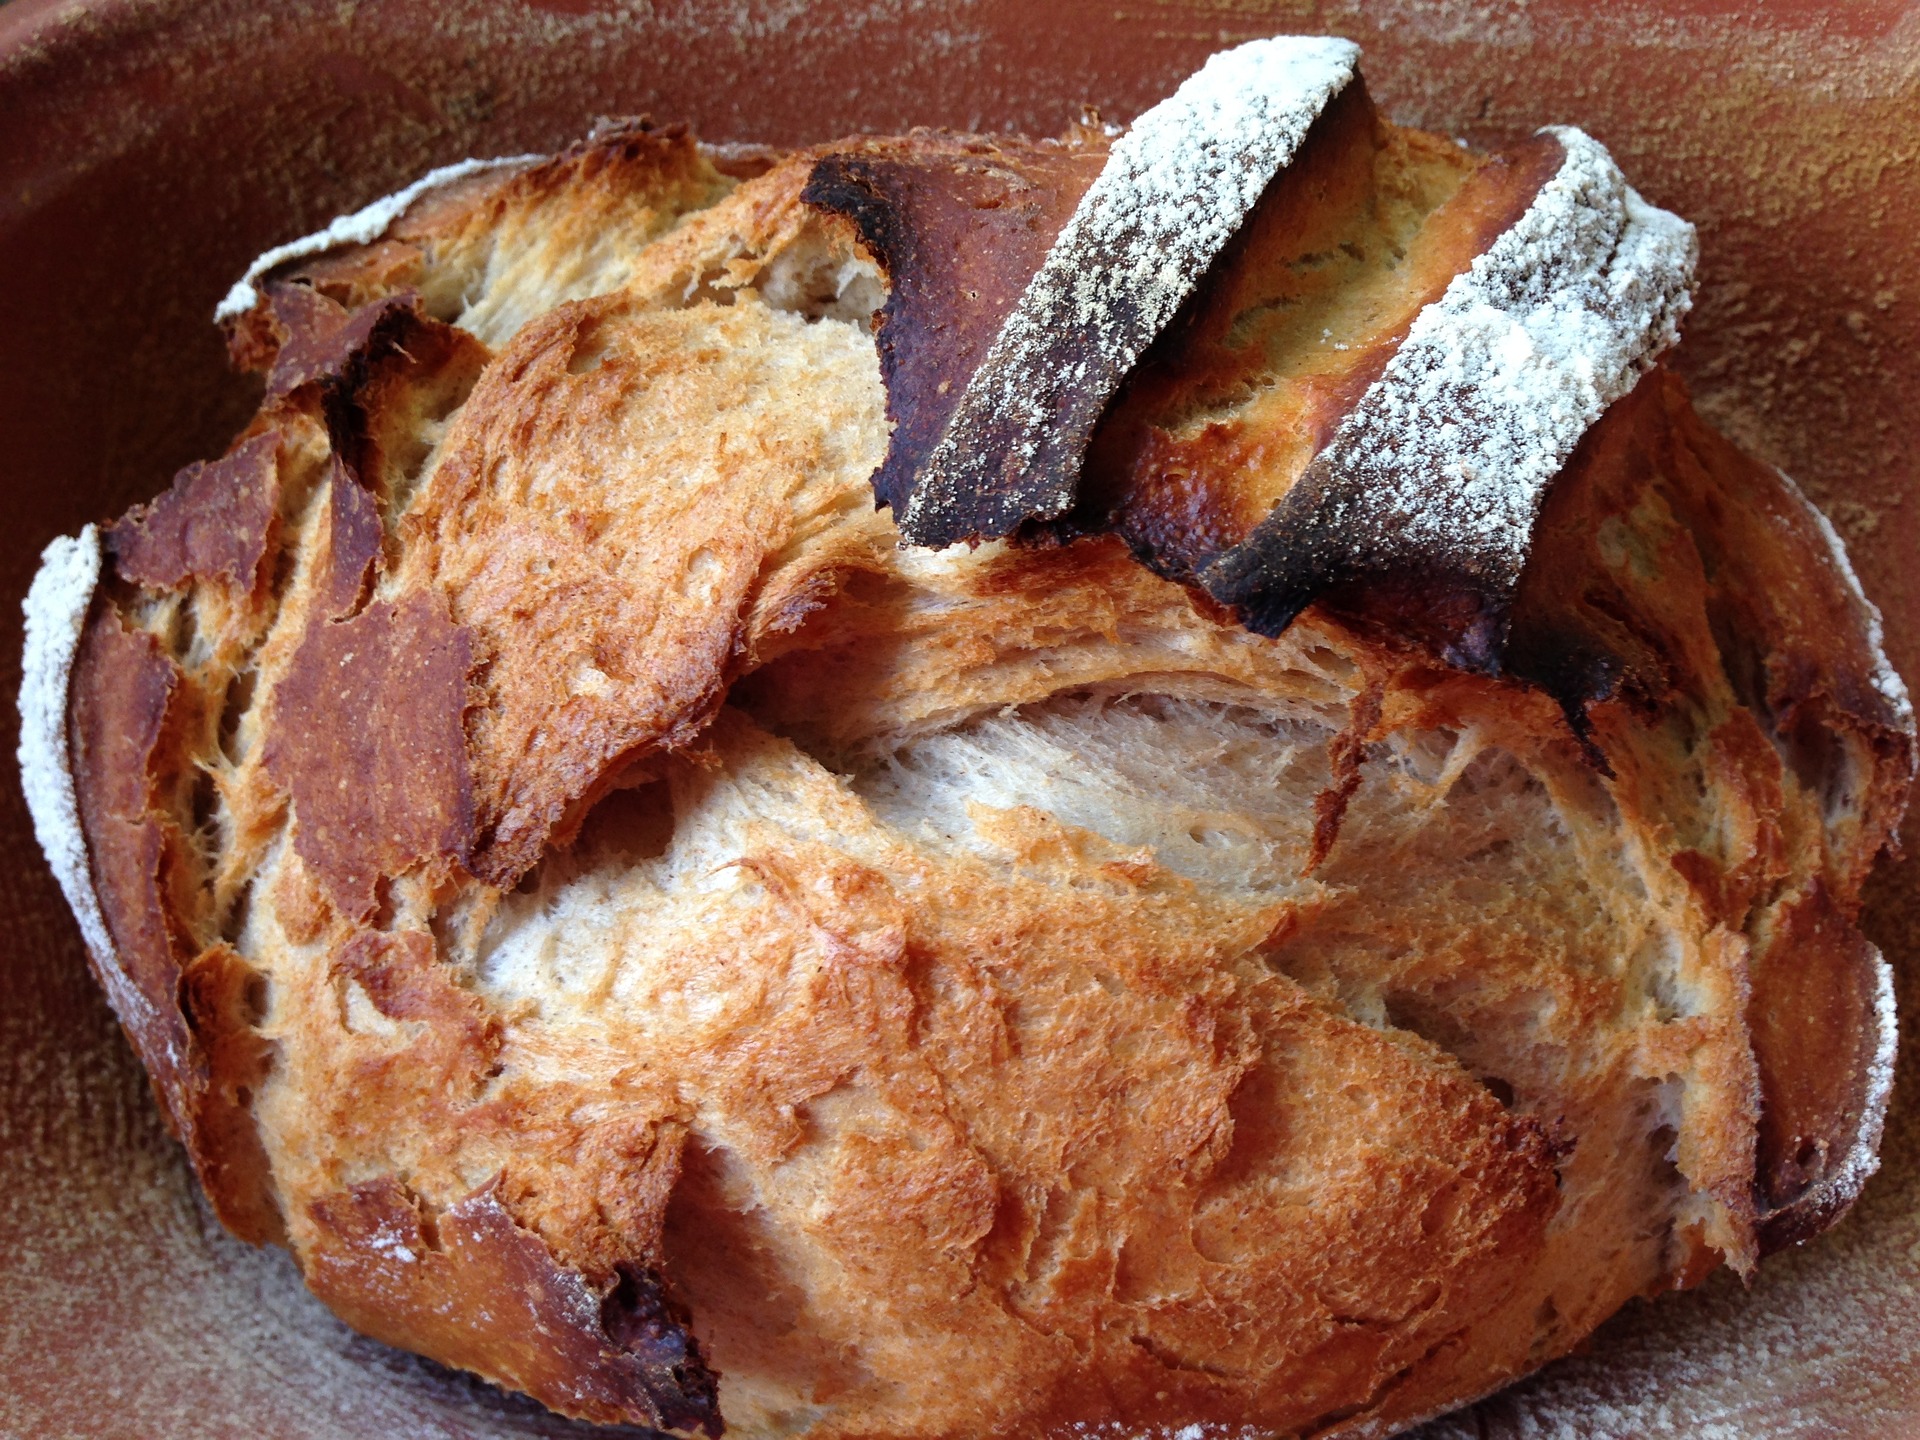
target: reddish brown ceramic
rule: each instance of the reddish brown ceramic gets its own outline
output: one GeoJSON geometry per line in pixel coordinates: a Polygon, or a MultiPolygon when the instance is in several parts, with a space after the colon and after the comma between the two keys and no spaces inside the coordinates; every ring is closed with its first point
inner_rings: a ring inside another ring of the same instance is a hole
{"type": "MultiPolygon", "coordinates": [[[[642,0],[278,0],[11,0],[0,22],[0,689],[18,680],[18,600],[45,541],[159,488],[179,463],[218,450],[253,399],[224,369],[209,312],[250,255],[443,161],[555,146],[610,112],[690,119],[708,137],[784,141],[924,123],[1053,131],[1085,101],[1128,118],[1224,42],[1284,30],[1345,33],[1363,42],[1371,88],[1393,116],[1492,143],[1552,120],[1577,123],[1604,139],[1648,196],[1701,222],[1705,283],[1680,364],[1712,418],[1800,479],[1845,532],[1907,675],[1920,666],[1920,0],[1809,3],[1367,0],[884,0],[865,6],[642,0]]],[[[16,785],[0,787],[0,915],[7,921],[0,1051],[0,1436],[155,1440],[415,1440],[586,1433],[515,1399],[352,1336],[304,1293],[286,1257],[232,1243],[209,1220],[83,961],[79,938],[35,849],[16,785]]],[[[1904,1436],[1920,1434],[1920,1046],[1909,1043],[1882,1172],[1851,1219],[1812,1247],[1769,1263],[1751,1290],[1727,1279],[1623,1314],[1583,1354],[1433,1430],[1446,1436],[1904,1436]]],[[[1901,970],[1905,1010],[1920,1013],[1920,863],[1884,870],[1871,927],[1901,970]]]]}

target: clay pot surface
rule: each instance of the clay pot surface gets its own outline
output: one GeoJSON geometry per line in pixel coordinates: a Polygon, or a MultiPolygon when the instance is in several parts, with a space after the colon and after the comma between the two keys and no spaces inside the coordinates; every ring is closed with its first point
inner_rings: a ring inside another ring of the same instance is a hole
{"type": "MultiPolygon", "coordinates": [[[[920,124],[1055,132],[1086,103],[1127,120],[1223,44],[1281,31],[1347,34],[1363,43],[1368,84],[1392,117],[1496,145],[1550,121],[1579,124],[1607,143],[1643,193],[1700,223],[1703,291],[1677,362],[1706,413],[1748,447],[1794,474],[1845,534],[1903,673],[1920,677],[1920,102],[1920,2],[1803,3],[1382,0],[881,0],[869,5],[638,0],[277,0],[17,0],[0,6],[0,487],[0,689],[17,687],[21,597],[45,542],[161,489],[179,464],[220,451],[256,399],[226,368],[210,312],[250,256],[454,158],[556,148],[605,114],[689,120],[707,138],[795,141],[920,124]]],[[[16,780],[0,786],[0,913],[7,921],[0,1042],[0,1431],[8,1436],[407,1440],[606,1434],[353,1335],[306,1294],[288,1257],[234,1243],[211,1220],[86,967],[78,934],[37,851],[16,780]]],[[[1920,1434],[1920,1041],[1910,1021],[1881,1174],[1835,1233],[1766,1265],[1750,1290],[1723,1273],[1699,1291],[1629,1308],[1581,1355],[1424,1432],[1431,1436],[1886,1436],[1920,1434]]],[[[1882,867],[1868,927],[1900,971],[1903,1012],[1920,1014],[1920,861],[1882,867]]]]}

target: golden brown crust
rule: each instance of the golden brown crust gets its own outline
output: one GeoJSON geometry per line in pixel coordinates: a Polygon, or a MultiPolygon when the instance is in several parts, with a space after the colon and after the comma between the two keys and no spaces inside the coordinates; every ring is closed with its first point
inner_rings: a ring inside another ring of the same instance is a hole
{"type": "Polygon", "coordinates": [[[566,1413],[600,1422],[638,1421],[678,1433],[722,1434],[712,1375],[680,1314],[645,1271],[622,1272],[609,1284],[597,1286],[557,1263],[535,1235],[518,1225],[490,1186],[431,1216],[391,1178],[381,1178],[310,1202],[313,1239],[306,1256],[307,1283],[344,1320],[370,1335],[503,1380],[566,1413]]]}
{"type": "MultiPolygon", "coordinates": [[[[293,842],[307,869],[343,916],[358,923],[374,911],[379,881],[423,866],[456,867],[473,843],[474,806],[467,760],[465,722],[472,657],[468,636],[448,621],[441,596],[413,591],[394,603],[377,602],[350,618],[318,614],[275,690],[275,715],[265,751],[266,771],[285,789],[299,818],[293,842]]],[[[333,494],[364,492],[336,481],[333,494]]]]}
{"type": "Polygon", "coordinates": [[[1912,765],[1911,727],[1874,684],[1870,619],[1777,479],[1712,436],[1659,371],[1596,425],[1549,501],[1501,673],[1470,673],[1435,658],[1476,612],[1425,575],[1333,590],[1283,639],[1261,638],[1177,583],[1207,546],[1238,544],[1299,467],[1221,468],[1249,446],[1299,458],[1419,307],[1538,186],[1530,159],[1486,163],[1379,123],[1355,86],[1262,217],[1110,422],[1101,537],[937,556],[905,553],[871,501],[914,456],[1093,169],[1098,149],[920,134],[720,169],[683,134],[632,129],[424,203],[384,240],[274,276],[236,343],[271,379],[264,413],[236,451],[122,523],[74,684],[72,749],[97,887],[123,959],[162,1020],[134,1037],[226,1223],[265,1237],[279,1216],[314,1290],[359,1329],[526,1390],[566,1413],[676,1430],[952,1436],[1205,1423],[1314,1434],[1402,1423],[1562,1354],[1632,1295],[1687,1283],[1833,1219],[1831,1175],[1870,1123],[1874,967],[1851,921],[1912,765]],[[1273,377],[1227,445],[1175,420],[1239,380],[1220,325],[1292,275],[1322,226],[1415,237],[1409,272],[1341,325],[1360,347],[1273,377]],[[555,265],[610,234],[618,254],[576,274],[555,265]],[[892,284],[875,352],[876,265],[892,284]]]}

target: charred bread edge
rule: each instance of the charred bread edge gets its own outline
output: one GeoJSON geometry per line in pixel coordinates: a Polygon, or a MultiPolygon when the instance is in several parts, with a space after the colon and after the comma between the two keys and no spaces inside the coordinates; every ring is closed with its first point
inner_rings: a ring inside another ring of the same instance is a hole
{"type": "Polygon", "coordinates": [[[257,256],[240,279],[231,287],[214,312],[215,323],[231,320],[250,310],[262,298],[255,282],[279,265],[346,245],[371,243],[381,238],[389,227],[422,195],[469,176],[494,170],[529,166],[549,157],[539,153],[484,159],[471,158],[433,169],[413,182],[350,213],[338,216],[321,230],[274,247],[257,256]]]}
{"type": "Polygon", "coordinates": [[[1101,173],[1080,200],[962,394],[944,435],[895,519],[907,543],[938,548],[965,540],[1004,538],[1028,521],[1059,518],[1072,505],[1087,444],[1109,401],[1145,350],[1190,297],[1278,173],[1290,164],[1316,118],[1357,73],[1358,45],[1335,37],[1281,36],[1219,52],[1114,142],[1101,173]]]}
{"type": "Polygon", "coordinates": [[[101,576],[102,552],[99,531],[89,523],[76,536],[55,538],[42,552],[42,562],[23,603],[25,638],[18,707],[21,725],[17,754],[23,789],[39,843],[77,921],[116,1013],[130,1026],[146,1027],[159,1019],[151,1004],[120,965],[94,885],[72,768],[68,734],[69,690],[80,641],[101,576]]]}
{"type": "Polygon", "coordinates": [[[869,480],[877,505],[901,512],[927,461],[940,444],[980,362],[1078,202],[1104,167],[1112,136],[1086,126],[1062,139],[993,138],[917,130],[895,140],[866,140],[837,145],[814,160],[799,198],[805,205],[846,221],[887,279],[886,295],[873,324],[890,429],[884,458],[869,480]],[[1005,185],[1011,176],[1013,190],[998,203],[982,209],[969,181],[1005,185]]]}
{"type": "Polygon", "coordinates": [[[1642,200],[1602,145],[1570,126],[1546,128],[1562,150],[1562,163],[1518,219],[1417,315],[1401,346],[1297,482],[1247,539],[1208,563],[1197,578],[1213,599],[1238,608],[1250,629],[1277,635],[1320,593],[1344,580],[1410,565],[1456,576],[1478,594],[1492,622],[1481,653],[1460,657],[1480,667],[1495,666],[1507,608],[1525,563],[1541,502],[1583,434],[1677,340],[1679,321],[1689,307],[1698,249],[1693,225],[1642,200]]]}

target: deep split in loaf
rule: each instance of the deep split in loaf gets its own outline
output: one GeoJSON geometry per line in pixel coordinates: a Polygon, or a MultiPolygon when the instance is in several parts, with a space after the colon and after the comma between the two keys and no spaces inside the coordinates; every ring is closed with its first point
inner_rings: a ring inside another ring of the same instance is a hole
{"type": "Polygon", "coordinates": [[[1086,126],[1052,142],[920,132],[781,154],[618,125],[553,158],[461,167],[264,259],[222,307],[237,360],[266,377],[263,407],[228,452],[105,529],[55,544],[30,599],[21,763],[38,828],[112,999],[221,1219],[246,1238],[289,1244],[315,1292],[356,1327],[596,1420],[735,1434],[1388,1433],[1562,1355],[1623,1303],[1807,1238],[1839,1217],[1871,1171],[1893,1063],[1888,975],[1855,926],[1863,879],[1897,826],[1913,764],[1913,716],[1831,530],[1786,479],[1707,429],[1664,368],[1692,271],[1691,231],[1637,198],[1595,143],[1564,129],[1492,158],[1381,120],[1342,41],[1272,41],[1229,52],[1119,138],[1086,126]]]}

